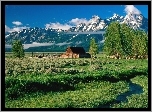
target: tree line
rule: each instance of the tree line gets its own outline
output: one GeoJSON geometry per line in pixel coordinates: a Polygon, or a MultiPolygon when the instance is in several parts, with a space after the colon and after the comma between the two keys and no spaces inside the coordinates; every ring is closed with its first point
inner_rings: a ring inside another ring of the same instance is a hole
{"type": "Polygon", "coordinates": [[[114,55],[119,54],[121,56],[143,56],[148,55],[148,34],[145,32],[141,30],[135,30],[131,28],[126,24],[121,24],[117,22],[112,22],[108,27],[104,36],[105,36],[105,39],[103,51],[105,51],[107,55],[114,55]]]}

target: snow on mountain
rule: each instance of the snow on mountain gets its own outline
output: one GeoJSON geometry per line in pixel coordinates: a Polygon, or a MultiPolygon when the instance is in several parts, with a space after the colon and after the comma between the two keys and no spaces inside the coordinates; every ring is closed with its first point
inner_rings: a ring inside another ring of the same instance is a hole
{"type": "MultiPolygon", "coordinates": [[[[29,44],[33,42],[43,43],[46,42],[54,42],[58,43],[71,41],[75,41],[82,40],[82,36],[77,34],[77,33],[73,34],[64,34],[67,32],[79,32],[79,33],[84,32],[92,32],[105,31],[105,30],[111,22],[116,21],[120,22],[121,24],[124,23],[125,23],[134,29],[139,29],[143,30],[148,31],[148,19],[146,18],[141,14],[127,13],[128,14],[124,17],[125,16],[119,16],[119,15],[114,13],[112,17],[106,19],[102,19],[98,16],[96,15],[92,16],[92,17],[87,24],[85,23],[81,23],[74,27],[72,27],[66,31],[66,30],[59,29],[45,28],[39,28],[37,27],[25,29],[22,30],[17,32],[13,32],[5,35],[5,41],[7,44],[11,44],[13,39],[17,39],[20,38],[24,44],[29,44]]],[[[92,33],[91,33],[88,35],[87,33],[84,40],[88,40],[90,40],[86,38],[90,38],[92,33]]],[[[101,34],[98,34],[97,38],[99,38],[101,34]]],[[[102,41],[102,39],[99,40],[102,41]]],[[[85,42],[87,41],[83,41],[85,42]]]]}
{"type": "Polygon", "coordinates": [[[79,32],[81,31],[86,32],[84,31],[88,32],[91,31],[95,32],[96,31],[105,30],[112,21],[117,21],[121,23],[121,24],[124,23],[125,23],[131,27],[131,28],[136,29],[142,29],[146,31],[148,30],[148,19],[146,18],[141,14],[128,13],[125,17],[123,16],[119,16],[118,14],[114,13],[113,16],[107,19],[102,19],[98,16],[97,15],[91,16],[93,17],[89,20],[89,24],[86,24],[82,23],[78,25],[77,26],[72,28],[74,30],[69,29],[70,32],[70,30],[72,31],[79,32]]]}
{"type": "Polygon", "coordinates": [[[147,31],[148,29],[147,25],[148,27],[148,19],[146,18],[141,14],[135,14],[130,12],[130,13],[127,14],[124,19],[123,22],[120,23],[125,23],[134,29],[143,29],[147,31]]]}
{"type": "MultiPolygon", "coordinates": [[[[122,22],[124,17],[123,16],[119,16],[119,15],[114,13],[113,16],[107,19],[102,19],[98,16],[97,15],[91,16],[93,17],[89,20],[89,24],[87,24],[87,25],[82,23],[78,25],[77,26],[72,28],[75,32],[83,31],[84,33],[86,31],[87,32],[91,31],[96,32],[96,31],[105,30],[109,24],[113,21],[117,21],[122,22]]],[[[70,28],[69,30],[71,30],[70,28]]]]}
{"type": "Polygon", "coordinates": [[[106,24],[104,21],[105,20],[103,20],[98,16],[95,15],[93,16],[92,17],[89,21],[88,24],[82,23],[78,25],[75,27],[73,27],[74,31],[78,32],[77,31],[79,32],[80,31],[86,32],[84,31],[96,31],[101,29],[105,29],[104,28],[106,24]]]}

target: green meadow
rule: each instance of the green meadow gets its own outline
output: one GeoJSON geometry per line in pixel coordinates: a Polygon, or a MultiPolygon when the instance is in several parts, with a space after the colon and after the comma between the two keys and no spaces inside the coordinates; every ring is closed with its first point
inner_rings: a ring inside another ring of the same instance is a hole
{"type": "Polygon", "coordinates": [[[106,108],[105,105],[109,108],[148,108],[148,59],[112,59],[106,58],[105,54],[98,54],[97,58],[93,59],[89,58],[69,59],[47,58],[29,58],[30,53],[26,54],[25,58],[22,59],[12,58],[10,53],[6,53],[5,62],[5,107],[8,108],[106,108]],[[139,86],[139,88],[134,87],[135,90],[140,89],[139,93],[130,90],[130,82],[135,85],[139,86]],[[123,94],[127,95],[117,102],[117,98],[123,94]],[[123,101],[125,97],[127,101],[123,101]],[[131,94],[126,94],[130,92],[131,91],[131,94]]]}

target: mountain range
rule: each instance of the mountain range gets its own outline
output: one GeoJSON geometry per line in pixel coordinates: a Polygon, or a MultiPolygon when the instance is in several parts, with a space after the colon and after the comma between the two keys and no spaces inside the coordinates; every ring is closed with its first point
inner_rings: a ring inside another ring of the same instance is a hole
{"type": "Polygon", "coordinates": [[[137,14],[129,13],[125,16],[120,16],[117,14],[113,14],[113,16],[107,19],[103,19],[96,15],[92,16],[92,18],[86,23],[81,23],[74,27],[72,27],[67,30],[60,29],[44,28],[39,28],[37,27],[24,29],[18,32],[6,33],[5,36],[5,45],[6,43],[5,49],[6,47],[5,51],[10,51],[10,46],[8,45],[11,45],[14,39],[21,39],[22,42],[26,51],[61,51],[59,52],[65,51],[65,50],[68,46],[72,46],[74,47],[79,46],[84,47],[87,52],[89,50],[90,38],[95,38],[95,39],[99,46],[100,51],[101,50],[104,42],[104,38],[103,35],[106,29],[110,23],[114,21],[118,21],[120,24],[125,23],[130,27],[137,30],[143,30],[147,32],[148,30],[148,19],[143,16],[142,14],[137,14]]]}

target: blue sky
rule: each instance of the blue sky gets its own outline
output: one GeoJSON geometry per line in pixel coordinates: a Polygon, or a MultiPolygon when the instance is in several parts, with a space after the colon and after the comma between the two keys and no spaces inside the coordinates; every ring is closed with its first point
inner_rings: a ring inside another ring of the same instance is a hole
{"type": "Polygon", "coordinates": [[[144,16],[144,17],[148,18],[148,6],[146,5],[126,5],[128,6],[122,5],[6,5],[5,8],[5,31],[10,31],[10,32],[15,30],[18,31],[25,28],[30,27],[39,27],[44,28],[48,27],[57,28],[57,27],[62,28],[64,27],[65,29],[71,27],[69,26],[74,26],[81,22],[86,22],[90,20],[93,15],[97,15],[103,19],[105,19],[111,17],[115,13],[121,16],[125,16],[128,10],[129,10],[142,13],[144,16]]]}

